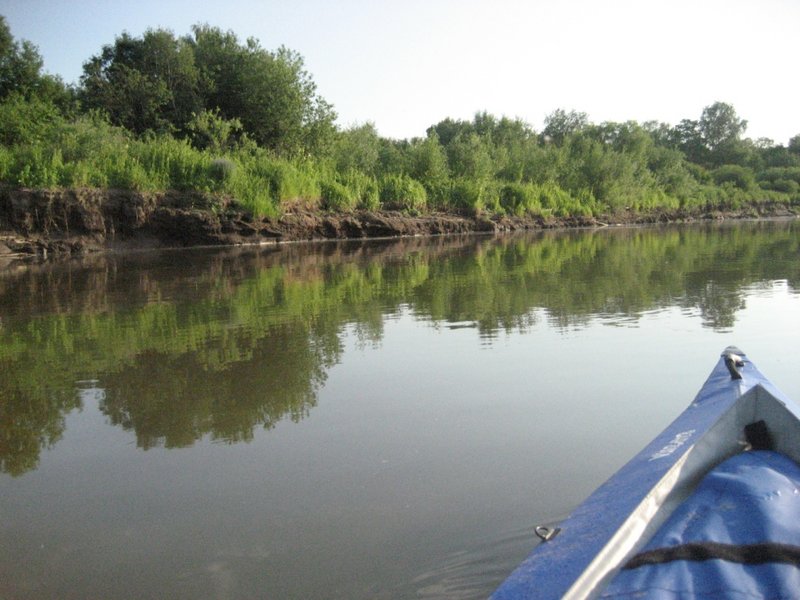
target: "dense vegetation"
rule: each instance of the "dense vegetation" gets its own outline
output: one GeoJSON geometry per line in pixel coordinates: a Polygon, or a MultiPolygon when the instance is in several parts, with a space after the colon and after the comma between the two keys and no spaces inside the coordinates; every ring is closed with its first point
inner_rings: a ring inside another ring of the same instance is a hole
{"type": "Polygon", "coordinates": [[[149,30],[139,37],[123,34],[85,62],[80,83],[74,87],[42,72],[42,60],[33,44],[15,41],[4,19],[0,16],[0,183],[35,188],[112,187],[145,191],[196,190],[232,197],[257,216],[276,216],[292,205],[335,211],[388,208],[420,213],[431,210],[527,216],[597,216],[625,212],[740,210],[760,203],[800,205],[800,133],[784,146],[765,139],[745,139],[746,123],[729,104],[717,102],[705,108],[697,120],[685,119],[675,126],[658,122],[591,123],[584,113],[559,109],[547,116],[541,133],[520,120],[479,113],[470,121],[446,119],[429,127],[424,137],[402,140],[381,138],[372,123],[337,129],[333,107],[320,97],[299,53],[283,48],[268,52],[254,38],[241,42],[234,33],[199,24],[184,38],[162,29],[149,30]]]}

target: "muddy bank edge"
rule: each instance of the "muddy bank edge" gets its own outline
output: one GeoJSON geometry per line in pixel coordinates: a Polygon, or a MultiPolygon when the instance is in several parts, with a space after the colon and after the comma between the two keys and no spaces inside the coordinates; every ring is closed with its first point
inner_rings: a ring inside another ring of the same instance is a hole
{"type": "Polygon", "coordinates": [[[108,250],[123,250],[127,248],[177,247],[277,243],[292,241],[335,239],[354,239],[447,234],[490,233],[530,229],[604,226],[610,224],[654,223],[742,217],[789,216],[795,214],[784,206],[766,204],[737,213],[690,214],[686,213],[626,214],[599,219],[575,217],[561,218],[464,216],[440,213],[414,216],[392,211],[341,213],[328,213],[298,209],[288,211],[279,218],[256,219],[238,208],[234,201],[194,192],[147,193],[122,190],[41,190],[0,188],[0,255],[68,256],[108,250]]]}

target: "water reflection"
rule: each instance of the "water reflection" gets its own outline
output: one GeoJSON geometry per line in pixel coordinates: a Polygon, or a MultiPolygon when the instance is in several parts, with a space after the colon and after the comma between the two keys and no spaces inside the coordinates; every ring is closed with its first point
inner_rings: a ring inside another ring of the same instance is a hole
{"type": "Polygon", "coordinates": [[[496,238],[468,237],[293,246],[276,249],[231,249],[100,257],[4,272],[0,278],[0,470],[16,476],[36,468],[41,449],[54,445],[63,434],[65,414],[82,406],[89,390],[110,423],[133,432],[140,448],[189,446],[204,436],[229,443],[251,440],[256,427],[272,428],[280,419],[300,420],[311,411],[328,370],[341,359],[343,330],[354,331],[364,343],[380,344],[385,319],[406,311],[437,326],[477,329],[484,342],[491,343],[502,332],[529,330],[542,315],[558,327],[574,330],[597,319],[634,327],[641,314],[675,307],[699,315],[704,325],[719,331],[732,327],[748,290],[780,278],[795,293],[800,279],[800,241],[797,222],[764,222],[748,224],[536,234],[496,238]]]}

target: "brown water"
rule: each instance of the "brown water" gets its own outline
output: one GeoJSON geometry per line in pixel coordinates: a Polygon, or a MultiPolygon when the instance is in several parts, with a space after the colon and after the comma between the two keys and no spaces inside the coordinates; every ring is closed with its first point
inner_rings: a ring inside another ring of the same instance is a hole
{"type": "Polygon", "coordinates": [[[486,237],[444,238],[267,248],[156,252],[2,269],[0,284],[0,598],[485,598],[535,544],[532,527],[558,521],[686,406],[727,344],[736,343],[788,395],[800,401],[800,222],[770,222],[486,237]]]}

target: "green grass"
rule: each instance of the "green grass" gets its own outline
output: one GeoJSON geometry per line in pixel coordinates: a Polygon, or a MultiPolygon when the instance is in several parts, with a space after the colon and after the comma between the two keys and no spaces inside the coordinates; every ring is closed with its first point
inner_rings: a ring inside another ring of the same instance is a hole
{"type": "Polygon", "coordinates": [[[687,162],[675,150],[655,149],[648,162],[595,142],[563,147],[544,144],[511,154],[495,147],[493,169],[486,165],[482,176],[450,176],[463,170],[452,164],[437,171],[437,177],[418,180],[411,176],[415,144],[389,145],[381,166],[367,172],[339,165],[334,157],[282,157],[247,140],[196,147],[187,140],[167,135],[147,134],[139,138],[92,112],[69,120],[40,102],[22,100],[16,97],[0,103],[0,183],[27,188],[115,188],[147,192],[192,191],[231,198],[256,217],[274,217],[295,206],[341,212],[388,209],[420,214],[433,210],[470,215],[558,216],[588,216],[626,212],[741,210],[769,203],[800,205],[800,166],[768,167],[757,173],[741,165],[724,165],[712,170],[687,162]]]}

